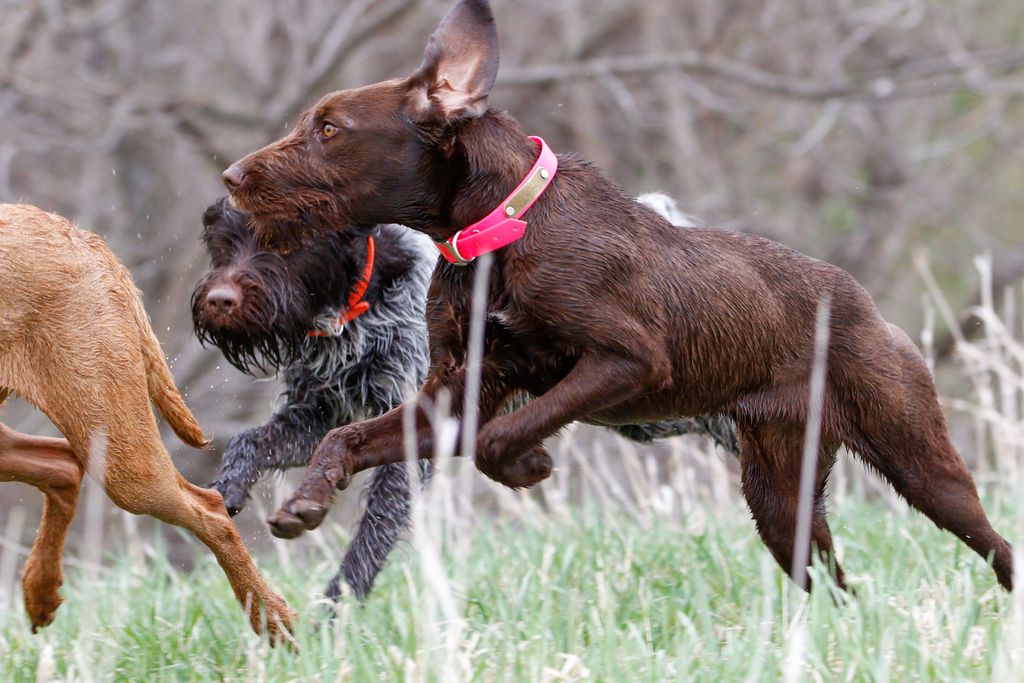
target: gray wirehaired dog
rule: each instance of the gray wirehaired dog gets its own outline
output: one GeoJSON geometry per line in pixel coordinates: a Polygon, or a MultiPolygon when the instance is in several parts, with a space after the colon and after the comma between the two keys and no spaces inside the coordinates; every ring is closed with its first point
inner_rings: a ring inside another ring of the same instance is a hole
{"type": "MultiPolygon", "coordinates": [[[[282,373],[284,403],[265,424],[245,431],[230,439],[213,487],[222,493],[228,511],[234,516],[244,507],[252,487],[264,473],[306,465],[319,442],[332,428],[384,413],[422,385],[429,364],[424,306],[428,283],[438,255],[431,241],[421,234],[396,225],[363,226],[325,234],[283,252],[264,248],[248,225],[249,217],[220,199],[204,212],[202,237],[213,268],[198,283],[191,299],[195,331],[201,342],[215,344],[231,364],[250,375],[268,370],[282,373]]],[[[351,544],[326,591],[327,598],[337,599],[343,578],[361,600],[367,595],[410,518],[410,483],[404,463],[378,467],[364,492],[366,507],[351,544]]],[[[733,453],[738,451],[733,423],[725,418],[711,416],[613,428],[625,437],[644,442],[687,433],[705,434],[733,453]]],[[[682,226],[687,219],[665,195],[644,195],[642,200],[682,226]]],[[[419,460],[420,478],[427,483],[433,471],[430,460],[419,460]]]]}
{"type": "MultiPolygon", "coordinates": [[[[228,443],[213,487],[220,491],[232,516],[241,511],[253,486],[267,470],[281,470],[306,465],[317,444],[332,428],[386,412],[422,383],[428,362],[424,314],[425,292],[437,253],[429,241],[400,226],[381,225],[354,230],[351,234],[331,233],[301,248],[282,253],[262,249],[248,225],[248,217],[220,199],[204,212],[202,237],[213,267],[198,283],[192,297],[193,326],[200,341],[218,346],[230,364],[251,375],[261,371],[280,371],[284,383],[283,404],[266,423],[236,435],[228,443]],[[372,268],[367,269],[370,244],[374,251],[372,268]],[[351,295],[362,290],[358,301],[351,301],[351,295]]],[[[343,577],[361,599],[367,594],[409,518],[409,481],[404,463],[377,469],[366,490],[367,507],[339,571],[327,587],[326,596],[335,600],[343,577]]],[[[430,479],[431,465],[420,464],[423,480],[430,479]]]]}

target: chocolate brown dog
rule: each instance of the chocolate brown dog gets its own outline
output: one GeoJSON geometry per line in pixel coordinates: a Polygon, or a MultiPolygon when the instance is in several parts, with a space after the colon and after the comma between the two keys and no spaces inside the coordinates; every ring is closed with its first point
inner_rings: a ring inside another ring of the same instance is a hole
{"type": "MultiPolygon", "coordinates": [[[[811,541],[826,558],[833,549],[821,496],[838,448],[844,443],[880,473],[913,505],[991,562],[1002,586],[1012,587],[1012,547],[990,527],[968,471],[953,447],[928,369],[908,336],[882,319],[866,291],[845,271],[756,236],[713,230],[680,230],[627,196],[595,167],[565,154],[551,183],[523,219],[529,221],[521,238],[494,252],[480,392],[481,429],[476,437],[476,462],[482,473],[511,486],[529,486],[548,477],[552,463],[541,442],[573,420],[605,424],[641,423],[684,415],[725,414],[736,420],[741,445],[743,490],[763,540],[783,567],[789,569],[794,549],[801,461],[819,299],[831,300],[830,341],[811,541]],[[507,397],[521,389],[537,398],[510,414],[500,414],[507,397]]],[[[488,96],[497,75],[499,38],[486,0],[463,0],[447,15],[428,44],[422,66],[410,77],[328,95],[304,113],[289,136],[233,164],[223,175],[236,205],[253,213],[260,233],[276,241],[298,238],[306,225],[393,222],[413,227],[440,243],[502,206],[539,158],[537,146],[508,114],[488,109],[488,96]]],[[[269,521],[278,536],[293,537],[320,524],[336,487],[344,487],[354,472],[403,459],[402,408],[377,418],[334,430],[322,442],[298,491],[269,521]]],[[[447,389],[456,407],[463,405],[474,266],[441,262],[435,271],[427,303],[432,365],[421,394],[428,397],[447,389]]],[[[419,456],[431,457],[434,438],[422,409],[417,422],[419,456]]]]}

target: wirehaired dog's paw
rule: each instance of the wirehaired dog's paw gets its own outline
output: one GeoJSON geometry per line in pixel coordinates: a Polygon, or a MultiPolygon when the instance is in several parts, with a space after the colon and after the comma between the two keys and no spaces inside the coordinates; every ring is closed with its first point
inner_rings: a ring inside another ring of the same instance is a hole
{"type": "Polygon", "coordinates": [[[258,479],[261,449],[265,450],[264,439],[259,428],[240,433],[231,438],[225,449],[221,467],[216,479],[210,486],[220,492],[223,497],[225,507],[230,515],[234,516],[241,512],[249,500],[249,492],[258,479]]]}
{"type": "Polygon", "coordinates": [[[543,447],[538,445],[515,457],[498,461],[477,458],[478,468],[482,473],[497,482],[514,489],[530,487],[549,477],[553,468],[553,460],[543,447]]]}
{"type": "Polygon", "coordinates": [[[249,499],[249,488],[231,480],[218,479],[212,483],[210,487],[218,491],[223,498],[225,507],[229,515],[233,517],[240,513],[244,508],[249,499]]]}

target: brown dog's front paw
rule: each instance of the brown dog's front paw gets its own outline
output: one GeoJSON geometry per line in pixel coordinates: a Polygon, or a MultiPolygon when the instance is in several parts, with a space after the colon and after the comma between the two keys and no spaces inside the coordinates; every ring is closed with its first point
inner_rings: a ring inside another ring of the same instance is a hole
{"type": "Polygon", "coordinates": [[[553,460],[543,447],[536,447],[508,461],[496,463],[490,463],[483,461],[478,461],[478,468],[488,477],[510,488],[528,488],[542,481],[550,476],[553,468],[553,460]]]}
{"type": "Polygon", "coordinates": [[[325,481],[333,488],[340,490],[347,488],[351,478],[351,473],[349,469],[351,450],[348,446],[346,427],[332,429],[319,443],[310,461],[310,469],[304,482],[304,486],[320,484],[315,473],[319,472],[325,481]]]}
{"type": "Polygon", "coordinates": [[[272,534],[276,537],[284,539],[290,539],[298,537],[307,530],[314,530],[321,524],[327,512],[328,507],[302,497],[288,502],[280,509],[267,518],[267,522],[270,526],[272,534]]]}
{"type": "Polygon", "coordinates": [[[294,539],[301,535],[305,532],[305,526],[301,519],[294,515],[282,509],[277,511],[268,517],[266,521],[270,527],[272,535],[278,538],[285,539],[294,539]]]}
{"type": "Polygon", "coordinates": [[[312,466],[305,479],[293,496],[276,512],[267,518],[272,534],[278,538],[289,539],[296,538],[307,530],[313,530],[321,524],[331,504],[334,490],[346,488],[351,478],[346,468],[334,465],[312,466]]]}

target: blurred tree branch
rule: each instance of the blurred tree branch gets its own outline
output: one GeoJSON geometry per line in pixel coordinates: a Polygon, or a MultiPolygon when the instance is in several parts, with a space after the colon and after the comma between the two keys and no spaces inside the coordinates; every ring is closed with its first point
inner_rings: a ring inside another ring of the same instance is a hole
{"type": "Polygon", "coordinates": [[[771,72],[743,63],[696,52],[656,55],[628,55],[598,58],[576,62],[513,67],[504,70],[498,84],[507,87],[526,87],[562,81],[574,82],[583,79],[597,79],[610,75],[632,75],[679,70],[695,76],[710,76],[757,91],[785,97],[818,101],[837,99],[884,100],[947,94],[956,90],[969,90],[985,93],[1024,94],[1024,83],[979,83],[976,77],[964,72],[980,68],[992,71],[1010,70],[1024,64],[1024,47],[989,56],[989,50],[972,56],[976,61],[966,64],[931,57],[920,60],[890,72],[884,72],[838,81],[823,81],[807,78],[799,78],[771,72]],[[943,78],[926,84],[911,85],[919,80],[943,78]]]}

